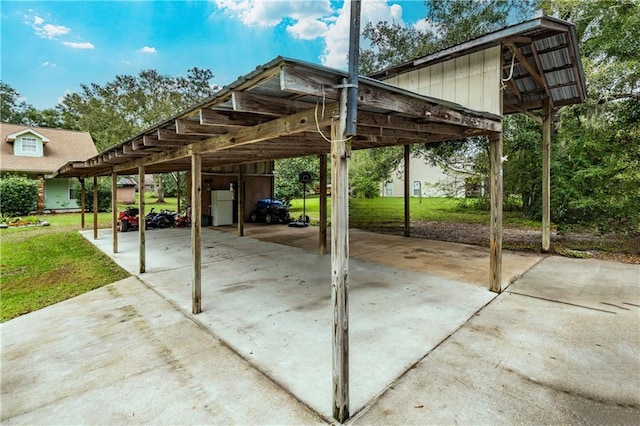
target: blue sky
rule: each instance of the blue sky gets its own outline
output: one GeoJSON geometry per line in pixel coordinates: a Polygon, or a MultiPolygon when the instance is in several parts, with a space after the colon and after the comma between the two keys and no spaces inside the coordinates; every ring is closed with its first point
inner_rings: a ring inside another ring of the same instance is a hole
{"type": "MultiPolygon", "coordinates": [[[[66,92],[78,91],[81,84],[104,84],[120,74],[136,75],[141,69],[157,69],[161,74],[183,75],[194,66],[211,69],[215,75],[213,83],[225,85],[279,55],[345,69],[348,43],[349,5],[343,1],[319,0],[109,1],[0,1],[1,47],[0,78],[20,93],[23,100],[39,109],[53,108],[66,92]]],[[[367,22],[394,21],[407,25],[424,26],[425,5],[423,1],[364,0],[362,7],[362,28],[367,22]]]]}

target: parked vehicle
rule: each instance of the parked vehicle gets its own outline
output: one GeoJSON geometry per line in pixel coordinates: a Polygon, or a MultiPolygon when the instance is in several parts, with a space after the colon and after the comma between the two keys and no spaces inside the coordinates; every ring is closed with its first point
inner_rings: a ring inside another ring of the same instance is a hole
{"type": "Polygon", "coordinates": [[[191,225],[191,207],[189,206],[184,214],[177,214],[175,218],[174,226],[177,227],[190,227],[191,225]]]}
{"type": "Polygon", "coordinates": [[[137,230],[139,226],[139,217],[138,219],[139,212],[138,208],[131,207],[127,207],[124,211],[119,212],[118,221],[118,230],[122,232],[127,232],[130,230],[137,230]]]}
{"type": "Polygon", "coordinates": [[[273,223],[288,223],[292,220],[289,214],[289,206],[279,200],[273,199],[261,199],[256,203],[255,208],[250,217],[252,222],[258,222],[263,221],[270,224],[273,223]]]}
{"type": "Polygon", "coordinates": [[[163,210],[159,212],[155,212],[153,207],[150,212],[146,215],[145,219],[146,229],[157,228],[169,228],[174,226],[176,213],[172,211],[167,210],[163,210]]]}

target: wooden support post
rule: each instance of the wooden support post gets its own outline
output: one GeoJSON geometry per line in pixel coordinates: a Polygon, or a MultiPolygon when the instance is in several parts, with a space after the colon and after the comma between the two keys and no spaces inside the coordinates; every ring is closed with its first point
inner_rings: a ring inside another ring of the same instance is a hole
{"type": "Polygon", "coordinates": [[[409,238],[410,234],[410,192],[411,188],[410,181],[410,145],[406,144],[408,145],[404,145],[404,236],[409,238]]]}
{"type": "Polygon", "coordinates": [[[138,169],[139,178],[138,182],[139,194],[139,212],[138,216],[139,230],[139,272],[142,273],[146,272],[146,237],[145,214],[145,193],[144,189],[145,177],[145,166],[139,166],[138,169]]]}
{"type": "Polygon", "coordinates": [[[499,293],[502,291],[501,283],[502,275],[502,236],[503,232],[502,225],[503,182],[503,169],[502,165],[503,143],[502,133],[490,138],[490,176],[491,180],[490,207],[490,290],[499,293]]]}
{"type": "Polygon", "coordinates": [[[94,240],[98,240],[98,180],[95,175],[93,178],[93,222],[94,240]]]}
{"type": "Polygon", "coordinates": [[[81,187],[81,229],[85,229],[85,225],[86,223],[85,219],[86,205],[86,195],[85,178],[79,178],[80,183],[81,187]]]}
{"type": "Polygon", "coordinates": [[[195,153],[191,153],[191,192],[192,214],[191,240],[192,252],[192,314],[198,314],[202,312],[201,303],[201,228],[202,206],[202,191],[201,154],[195,153]]]}
{"type": "Polygon", "coordinates": [[[118,220],[117,197],[117,174],[112,172],[111,178],[112,182],[111,188],[112,192],[112,230],[113,252],[114,254],[118,252],[118,220]]]}
{"type": "Polygon", "coordinates": [[[553,120],[553,112],[550,99],[546,98],[543,104],[543,116],[542,134],[543,138],[542,157],[542,250],[546,252],[550,250],[550,172],[551,150],[551,124],[553,120]]]}
{"type": "Polygon", "coordinates": [[[238,224],[237,222],[238,230],[238,236],[244,236],[244,226],[245,204],[245,182],[244,165],[239,165],[237,196],[238,196],[238,204],[237,202],[238,210],[238,224]]]}
{"type": "Polygon", "coordinates": [[[322,153],[319,157],[320,194],[319,197],[319,253],[323,255],[327,253],[327,155],[322,153]]]}
{"type": "MultiPolygon", "coordinates": [[[[350,142],[345,142],[347,90],[342,88],[339,109],[339,119],[332,122],[331,133],[332,182],[331,245],[332,300],[333,312],[333,354],[332,358],[333,372],[333,417],[340,422],[344,422],[349,416],[349,368],[348,311],[348,259],[349,255],[348,220],[349,216],[348,211],[349,202],[348,197],[348,167],[350,152],[350,142]]],[[[343,84],[348,80],[344,79],[343,84]]]]}
{"type": "Polygon", "coordinates": [[[176,176],[177,192],[176,190],[177,196],[177,212],[180,213],[181,211],[181,174],[179,170],[177,173],[176,171],[176,176]]]}

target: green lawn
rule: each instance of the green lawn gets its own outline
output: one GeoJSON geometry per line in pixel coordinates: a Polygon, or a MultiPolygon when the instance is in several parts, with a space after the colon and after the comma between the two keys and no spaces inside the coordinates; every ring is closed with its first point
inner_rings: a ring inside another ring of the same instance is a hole
{"type": "MultiPolygon", "coordinates": [[[[129,276],[129,274],[118,266],[107,256],[82,237],[77,231],[81,229],[81,213],[65,213],[36,216],[50,223],[49,227],[20,227],[0,230],[0,295],[0,321],[5,321],[78,295],[129,276]]],[[[157,210],[167,209],[176,211],[177,203],[176,198],[166,198],[167,204],[157,204],[154,197],[146,194],[146,212],[153,207],[157,210]]],[[[98,228],[111,228],[112,213],[98,213],[98,228]]],[[[94,213],[85,213],[85,227],[90,230],[93,226],[94,213]]],[[[125,209],[126,205],[120,205],[119,210],[125,209]]]]}
{"type": "Polygon", "coordinates": [[[3,229],[1,233],[2,243],[0,249],[0,269],[2,277],[0,284],[1,304],[0,321],[4,321],[67,299],[124,278],[130,275],[114,263],[111,259],[88,242],[76,230],[69,230],[66,226],[59,229],[55,227],[32,227],[13,229],[3,229]]]}
{"type": "MultiPolygon", "coordinates": [[[[465,205],[463,200],[451,198],[410,198],[411,221],[418,221],[459,222],[470,223],[489,223],[489,211],[475,209],[465,205]]],[[[372,227],[401,226],[404,222],[404,199],[393,197],[382,197],[373,199],[351,198],[349,205],[350,225],[354,227],[372,227]]],[[[504,224],[518,225],[529,228],[539,229],[540,222],[530,220],[522,217],[520,212],[503,212],[504,224]]],[[[316,195],[306,199],[306,213],[314,224],[319,220],[319,199],[316,195]]],[[[303,199],[292,200],[291,214],[295,219],[302,213],[303,199]]],[[[328,198],[328,216],[330,219],[331,206],[328,198]]]]}

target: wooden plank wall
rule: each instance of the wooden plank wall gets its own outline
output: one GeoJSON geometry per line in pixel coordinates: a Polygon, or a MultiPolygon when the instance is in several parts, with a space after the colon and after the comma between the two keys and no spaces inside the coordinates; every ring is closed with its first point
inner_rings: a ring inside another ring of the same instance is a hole
{"type": "Polygon", "coordinates": [[[385,82],[417,93],[454,102],[472,109],[497,114],[501,113],[500,103],[501,97],[500,83],[501,63],[501,47],[494,47],[422,68],[409,71],[389,78],[385,82]]]}

